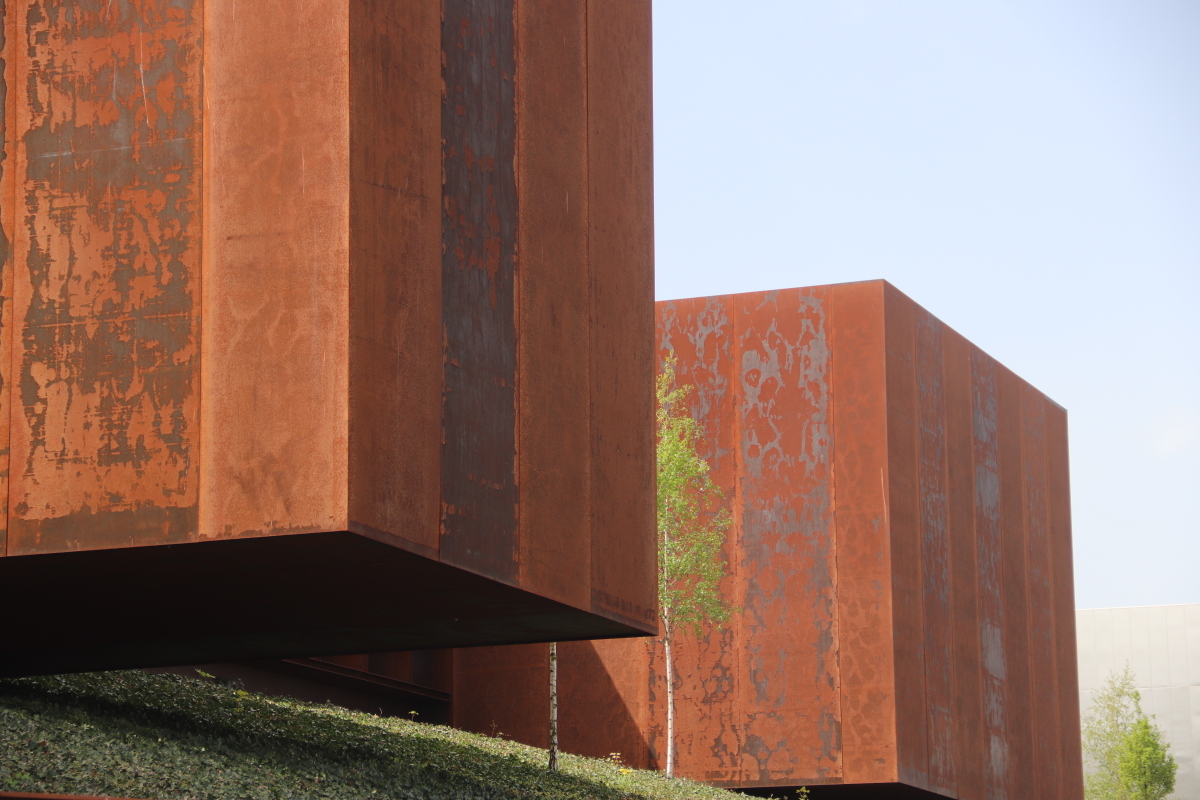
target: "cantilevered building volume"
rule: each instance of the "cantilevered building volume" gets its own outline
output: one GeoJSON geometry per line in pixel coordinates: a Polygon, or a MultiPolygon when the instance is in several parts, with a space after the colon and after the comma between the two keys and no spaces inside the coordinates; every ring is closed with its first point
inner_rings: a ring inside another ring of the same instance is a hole
{"type": "Polygon", "coordinates": [[[649,2],[512,1],[376,2],[369,0],[171,0],[60,4],[18,0],[6,4],[4,152],[0,164],[2,295],[0,326],[0,597],[7,612],[0,640],[0,675],[650,633],[655,630],[653,507],[653,301],[649,2]]]}
{"type": "MultiPolygon", "coordinates": [[[[817,797],[929,797],[1081,800],[1082,789],[1065,411],[884,281],[662,302],[658,304],[659,357],[677,356],[680,380],[694,386],[695,413],[706,429],[714,478],[726,490],[735,523],[725,555],[731,574],[723,590],[738,611],[728,625],[678,647],[677,739],[680,775],[729,787],[769,790],[808,785],[817,797]]],[[[559,651],[561,743],[564,750],[602,756],[617,750],[633,765],[662,767],[665,724],[661,650],[641,640],[565,644],[559,651]]],[[[454,694],[456,724],[479,730],[492,729],[545,744],[545,645],[461,650],[457,652],[454,694]]]]}

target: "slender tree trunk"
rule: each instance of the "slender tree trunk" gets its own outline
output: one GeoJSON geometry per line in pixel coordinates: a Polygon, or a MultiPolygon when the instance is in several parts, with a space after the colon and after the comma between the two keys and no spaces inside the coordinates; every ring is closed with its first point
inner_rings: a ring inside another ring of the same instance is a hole
{"type": "Polygon", "coordinates": [[[669,633],[663,636],[665,656],[665,672],[667,688],[667,732],[666,755],[666,775],[673,776],[675,768],[675,697],[671,637],[669,633]]]}
{"type": "Polygon", "coordinates": [[[556,643],[549,644],[550,709],[549,736],[549,761],[548,766],[549,770],[554,771],[558,769],[558,707],[557,684],[557,650],[556,643]]]}

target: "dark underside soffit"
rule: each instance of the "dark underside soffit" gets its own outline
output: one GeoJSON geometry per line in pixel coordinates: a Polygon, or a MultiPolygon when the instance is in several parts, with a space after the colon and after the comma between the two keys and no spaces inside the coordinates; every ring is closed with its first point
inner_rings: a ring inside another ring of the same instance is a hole
{"type": "Polygon", "coordinates": [[[247,660],[646,635],[634,628],[408,552],[354,533],[342,531],[0,558],[0,601],[8,611],[0,641],[0,677],[247,660]]]}

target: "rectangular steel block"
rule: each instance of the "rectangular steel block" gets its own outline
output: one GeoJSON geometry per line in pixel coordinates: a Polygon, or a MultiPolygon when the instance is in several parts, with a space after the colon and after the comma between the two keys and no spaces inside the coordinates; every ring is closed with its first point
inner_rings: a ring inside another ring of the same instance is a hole
{"type": "Polygon", "coordinates": [[[11,613],[0,648],[0,674],[644,634],[656,630],[653,470],[653,286],[649,0],[454,0],[399,4],[368,0],[132,0],[126,4],[14,0],[4,6],[0,349],[1,592],[11,613]]]}
{"type": "MultiPolygon", "coordinates": [[[[722,589],[735,611],[729,623],[676,643],[678,774],[731,788],[813,787],[813,797],[949,797],[973,800],[1082,797],[1067,464],[1066,412],[889,284],[878,281],[657,303],[659,357],[676,356],[681,383],[692,387],[692,411],[705,430],[703,450],[734,519],[724,556],[729,575],[722,589]]],[[[563,750],[601,757],[618,750],[636,767],[664,767],[666,702],[661,643],[633,639],[592,643],[608,660],[574,649],[560,650],[559,675],[571,688],[560,696],[563,750]]],[[[493,669],[489,647],[459,652],[454,692],[456,725],[482,731],[491,725],[544,746],[546,708],[509,691],[518,684],[532,698],[545,697],[545,645],[507,647],[504,672],[493,669]]]]}

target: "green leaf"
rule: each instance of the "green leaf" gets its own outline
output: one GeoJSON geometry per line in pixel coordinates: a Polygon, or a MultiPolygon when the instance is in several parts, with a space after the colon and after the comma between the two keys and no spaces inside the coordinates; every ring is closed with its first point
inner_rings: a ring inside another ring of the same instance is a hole
{"type": "Polygon", "coordinates": [[[726,621],[732,609],[719,590],[726,573],[722,552],[732,520],[722,492],[711,480],[709,463],[698,453],[703,431],[692,415],[689,403],[691,387],[677,385],[677,362],[673,353],[667,359],[656,383],[657,417],[657,513],[659,556],[659,605],[663,636],[669,639],[680,628],[689,628],[699,637],[706,622],[719,626],[726,621]]]}

